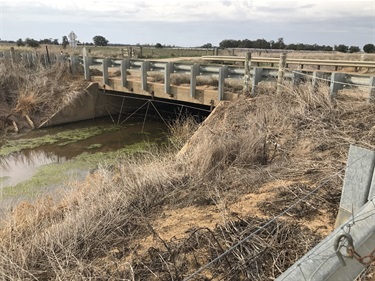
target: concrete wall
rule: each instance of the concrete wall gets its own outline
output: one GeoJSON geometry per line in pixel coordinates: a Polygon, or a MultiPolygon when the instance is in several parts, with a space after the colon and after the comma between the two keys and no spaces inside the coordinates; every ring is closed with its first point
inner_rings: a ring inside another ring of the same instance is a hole
{"type": "Polygon", "coordinates": [[[115,114],[119,113],[122,101],[122,99],[118,97],[110,96],[105,95],[100,91],[97,83],[91,83],[86,89],[85,93],[80,97],[73,103],[63,108],[59,111],[53,114],[46,122],[42,123],[39,127],[44,127],[74,122],[96,118],[106,116],[110,114],[115,114]]]}

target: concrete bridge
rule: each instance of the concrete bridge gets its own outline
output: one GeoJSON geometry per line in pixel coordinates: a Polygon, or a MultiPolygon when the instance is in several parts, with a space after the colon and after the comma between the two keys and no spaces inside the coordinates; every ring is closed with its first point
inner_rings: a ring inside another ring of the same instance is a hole
{"type": "Polygon", "coordinates": [[[257,57],[251,58],[250,52],[244,57],[219,57],[211,56],[202,57],[202,60],[223,60],[236,61],[243,65],[230,65],[187,63],[153,60],[101,58],[96,58],[88,56],[79,57],[74,55],[70,56],[49,54],[42,54],[38,57],[33,53],[19,53],[11,52],[0,52],[0,60],[8,58],[13,61],[21,60],[32,65],[37,59],[46,65],[61,61],[69,61],[73,73],[83,66],[85,80],[97,83],[99,90],[104,93],[121,96],[146,97],[166,100],[172,103],[182,102],[212,108],[216,106],[222,101],[231,101],[236,99],[243,93],[252,96],[256,96],[258,84],[263,80],[278,85],[283,84],[287,80],[296,86],[303,81],[315,84],[320,80],[330,85],[330,93],[333,98],[345,87],[362,87],[367,89],[369,99],[373,101],[375,94],[375,81],[374,74],[349,73],[342,71],[335,71],[340,67],[346,67],[375,69],[375,62],[328,60],[315,60],[287,59],[285,53],[280,54],[280,58],[263,58],[257,57]],[[215,87],[197,86],[197,79],[202,76],[210,77],[216,81],[215,87]],[[172,85],[171,76],[180,74],[190,77],[186,85],[172,85]],[[243,91],[234,91],[228,88],[228,79],[237,80],[239,84],[243,86],[243,91]],[[149,75],[156,73],[162,77],[162,82],[152,82],[149,75]],[[334,70],[322,70],[321,67],[331,66],[334,70]],[[294,64],[294,69],[290,66],[294,64]]]}
{"type": "MultiPolygon", "coordinates": [[[[221,101],[231,101],[236,99],[243,93],[252,96],[256,95],[258,85],[262,80],[276,84],[283,84],[286,80],[291,81],[295,87],[301,82],[306,80],[315,85],[320,79],[330,85],[330,93],[333,98],[338,92],[347,86],[368,88],[369,99],[373,99],[374,93],[375,78],[370,75],[323,70],[303,69],[288,69],[290,62],[281,56],[278,63],[274,58],[258,60],[259,58],[254,59],[254,67],[250,58],[244,61],[244,66],[208,64],[195,64],[128,59],[94,58],[86,56],[81,60],[84,67],[84,78],[89,81],[96,82],[100,90],[137,95],[149,96],[178,102],[178,101],[214,107],[221,101]],[[213,88],[203,87],[197,87],[197,80],[198,76],[207,76],[217,80],[217,87],[213,88]],[[171,85],[171,75],[182,74],[189,76],[189,86],[184,86],[171,85]],[[243,91],[235,92],[225,88],[227,79],[236,80],[243,85],[243,91]],[[158,73],[163,76],[163,83],[157,83],[150,81],[150,73],[158,73]],[[99,68],[102,72],[102,76],[95,76],[91,74],[93,68],[99,68]],[[129,75],[129,71],[136,71],[140,76],[136,79],[131,75],[129,75]],[[117,69],[118,76],[110,75],[117,69]],[[259,61],[265,65],[260,67],[259,61]]],[[[356,64],[352,62],[348,63],[318,60],[323,65],[332,65],[336,70],[338,65],[343,66],[347,64],[356,68],[367,66],[371,68],[375,66],[375,62],[356,64]]],[[[303,61],[307,65],[318,65],[315,60],[303,61]]]]}

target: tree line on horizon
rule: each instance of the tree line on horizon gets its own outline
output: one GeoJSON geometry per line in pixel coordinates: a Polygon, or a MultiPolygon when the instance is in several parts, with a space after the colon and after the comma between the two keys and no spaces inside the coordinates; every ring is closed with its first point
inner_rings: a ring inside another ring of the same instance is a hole
{"type": "MultiPolygon", "coordinates": [[[[346,53],[353,53],[360,52],[361,48],[358,46],[349,46],[342,44],[332,46],[326,45],[296,43],[286,44],[283,38],[280,38],[275,41],[273,40],[268,41],[264,39],[249,40],[249,39],[238,40],[232,39],[225,39],[220,42],[218,46],[213,46],[210,42],[198,47],[203,48],[212,48],[216,47],[223,48],[244,48],[267,49],[289,50],[304,51],[336,51],[346,53]]],[[[15,43],[19,46],[27,46],[37,48],[42,44],[56,45],[60,45],[65,49],[69,44],[68,37],[63,35],[61,45],[58,39],[51,39],[53,38],[38,40],[40,41],[30,38],[26,38],[25,40],[19,39],[16,42],[12,41],[2,41],[9,43],[15,43]]],[[[115,45],[109,43],[105,37],[100,35],[95,35],[92,43],[82,43],[78,41],[78,45],[99,46],[115,45]]],[[[375,53],[375,44],[370,43],[363,46],[362,50],[366,53],[375,53]]],[[[145,46],[153,46],[157,48],[170,47],[157,42],[155,45],[149,44],[145,44],[145,46]]]]}
{"type": "MultiPolygon", "coordinates": [[[[53,38],[38,40],[40,41],[30,38],[26,38],[25,40],[19,39],[16,42],[12,41],[7,41],[7,43],[16,43],[17,46],[26,46],[36,48],[40,47],[41,44],[52,45],[61,45],[64,49],[69,45],[69,41],[67,36],[63,36],[62,39],[62,43],[60,44],[58,39],[51,39],[53,38]]],[[[105,37],[98,35],[93,37],[93,43],[83,43],[83,44],[78,41],[78,44],[82,45],[86,45],[107,46],[108,42],[108,41],[105,37]]]]}
{"type": "MultiPolygon", "coordinates": [[[[251,40],[247,39],[241,40],[228,39],[222,40],[219,44],[219,48],[245,48],[268,49],[295,50],[302,51],[336,51],[346,53],[353,53],[360,52],[361,48],[358,46],[349,46],[342,44],[332,46],[313,44],[306,44],[300,43],[296,44],[294,43],[288,44],[284,43],[284,38],[280,38],[276,41],[272,40],[268,41],[264,39],[251,40]]],[[[363,46],[363,51],[367,53],[375,53],[375,44],[367,44],[363,46]]],[[[206,46],[206,44],[202,46],[206,46]]]]}

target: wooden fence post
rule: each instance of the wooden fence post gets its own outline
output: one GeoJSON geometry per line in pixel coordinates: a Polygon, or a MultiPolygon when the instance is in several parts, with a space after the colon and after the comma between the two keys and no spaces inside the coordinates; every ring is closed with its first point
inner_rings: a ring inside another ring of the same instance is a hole
{"type": "Polygon", "coordinates": [[[245,56],[245,66],[244,64],[245,69],[243,92],[244,95],[248,96],[250,92],[249,87],[251,75],[250,70],[251,72],[251,53],[249,52],[247,52],[245,56]]]}
{"type": "Polygon", "coordinates": [[[279,94],[282,92],[284,79],[284,75],[286,64],[286,60],[287,54],[284,52],[280,54],[279,67],[278,73],[277,88],[277,94],[279,94]]]}
{"type": "Polygon", "coordinates": [[[33,66],[35,62],[34,58],[35,60],[35,58],[33,54],[34,53],[28,52],[27,55],[27,60],[29,67],[33,66]]]}
{"type": "Polygon", "coordinates": [[[72,74],[76,74],[79,62],[79,60],[78,56],[74,55],[71,55],[70,59],[71,69],[72,74]]]}
{"type": "Polygon", "coordinates": [[[15,51],[14,47],[11,47],[10,50],[11,62],[14,67],[14,65],[15,61],[16,63],[15,51]]]}

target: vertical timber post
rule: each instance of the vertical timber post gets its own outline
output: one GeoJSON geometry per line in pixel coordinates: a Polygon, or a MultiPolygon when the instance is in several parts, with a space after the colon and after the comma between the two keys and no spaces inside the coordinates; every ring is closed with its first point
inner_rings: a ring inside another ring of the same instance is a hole
{"type": "Polygon", "coordinates": [[[149,61],[143,61],[141,64],[141,76],[142,90],[147,91],[147,70],[148,72],[150,68],[150,64],[149,61]]]}
{"type": "Polygon", "coordinates": [[[221,66],[219,70],[219,76],[218,83],[219,81],[218,90],[218,101],[220,101],[224,99],[224,94],[225,78],[229,77],[228,76],[228,66],[221,66]]]}
{"type": "Polygon", "coordinates": [[[84,76],[85,80],[89,81],[91,79],[90,74],[90,61],[91,63],[90,57],[86,56],[84,58],[83,56],[84,72],[84,76]]]}
{"type": "Polygon", "coordinates": [[[337,94],[339,90],[343,89],[343,83],[345,78],[345,74],[343,73],[337,73],[337,72],[331,74],[330,94],[330,95],[332,99],[336,98],[337,94]]]}
{"type": "Polygon", "coordinates": [[[172,62],[168,62],[165,64],[164,75],[164,92],[169,95],[171,96],[172,95],[171,90],[170,79],[171,73],[175,72],[174,71],[174,63],[172,62]]]}
{"type": "Polygon", "coordinates": [[[375,102],[375,76],[371,76],[373,77],[370,77],[370,82],[369,84],[370,90],[368,98],[368,102],[375,102]]]}
{"type": "Polygon", "coordinates": [[[71,72],[72,74],[76,74],[78,66],[78,56],[74,55],[71,55],[70,59],[71,67],[71,72]]]}
{"type": "Polygon", "coordinates": [[[284,52],[280,54],[279,67],[278,73],[277,88],[277,94],[279,94],[282,92],[284,79],[284,75],[286,64],[286,60],[287,54],[284,52]]]}
{"type": "Polygon", "coordinates": [[[11,47],[10,50],[10,52],[11,62],[13,66],[16,61],[15,52],[15,51],[14,47],[11,47]]]}
{"type": "Polygon", "coordinates": [[[262,78],[263,68],[260,68],[257,67],[253,68],[253,76],[252,85],[251,96],[254,97],[257,93],[258,84],[261,80],[262,78]]]}
{"type": "Polygon", "coordinates": [[[110,59],[108,58],[104,58],[102,62],[103,74],[103,83],[104,85],[108,85],[109,81],[109,77],[108,68],[110,63],[110,59]]]}
{"type": "Polygon", "coordinates": [[[244,79],[243,94],[246,96],[248,96],[250,91],[249,88],[251,73],[250,74],[251,58],[251,53],[249,52],[247,52],[245,56],[245,68],[244,79]]]}
{"type": "Polygon", "coordinates": [[[200,65],[198,64],[193,64],[195,65],[191,66],[191,70],[190,85],[190,97],[195,98],[196,84],[196,79],[199,74],[200,65]]]}
{"type": "Polygon", "coordinates": [[[122,87],[126,87],[127,85],[127,69],[131,68],[130,67],[130,59],[129,58],[121,60],[121,83],[122,87]]]}
{"type": "Polygon", "coordinates": [[[47,54],[42,54],[42,55],[44,62],[44,66],[47,67],[49,66],[49,62],[47,54]]]}
{"type": "Polygon", "coordinates": [[[31,52],[27,52],[26,54],[27,60],[29,67],[33,66],[33,54],[31,52]]]}

